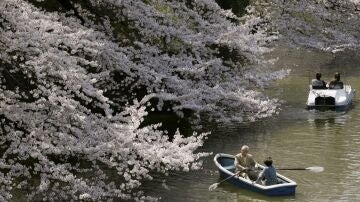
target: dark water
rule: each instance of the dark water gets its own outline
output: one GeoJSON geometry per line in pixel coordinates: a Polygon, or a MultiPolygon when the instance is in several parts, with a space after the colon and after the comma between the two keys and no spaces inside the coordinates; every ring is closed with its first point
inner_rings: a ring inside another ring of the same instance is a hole
{"type": "Polygon", "coordinates": [[[213,192],[208,191],[208,187],[212,184],[219,181],[219,174],[212,160],[213,156],[204,159],[204,166],[203,170],[186,173],[174,173],[167,177],[160,176],[144,188],[149,194],[162,197],[163,201],[313,201],[360,201],[360,194],[357,189],[360,181],[360,123],[360,110],[356,96],[353,101],[353,105],[348,112],[337,112],[331,111],[321,112],[305,110],[305,103],[307,98],[309,77],[309,69],[312,76],[315,71],[322,71],[324,80],[330,80],[335,71],[343,72],[343,80],[356,89],[360,89],[360,81],[358,77],[360,73],[358,57],[355,52],[341,53],[336,55],[315,51],[278,47],[272,56],[280,58],[276,65],[293,69],[291,75],[285,79],[275,83],[266,90],[269,95],[278,97],[284,101],[281,113],[272,118],[251,123],[237,123],[219,124],[209,123],[206,127],[211,130],[212,134],[202,150],[209,151],[215,154],[219,152],[232,154],[236,154],[244,143],[249,145],[252,153],[259,162],[267,156],[272,156],[275,161],[275,165],[279,167],[298,167],[321,166],[326,170],[321,173],[314,173],[306,171],[285,171],[279,172],[296,181],[298,185],[296,195],[287,197],[269,197],[234,187],[227,183],[223,183],[213,192]]]}

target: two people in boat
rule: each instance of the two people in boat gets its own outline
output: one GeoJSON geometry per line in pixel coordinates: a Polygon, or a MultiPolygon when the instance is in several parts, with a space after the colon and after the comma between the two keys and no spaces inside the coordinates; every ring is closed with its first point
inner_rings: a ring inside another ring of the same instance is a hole
{"type": "Polygon", "coordinates": [[[272,161],[271,157],[266,158],[264,162],[265,166],[265,168],[259,174],[259,170],[256,167],[256,163],[251,154],[249,154],[249,148],[247,145],[243,145],[241,149],[240,153],[235,156],[235,170],[238,175],[245,178],[248,178],[255,183],[258,183],[263,180],[265,186],[266,185],[271,185],[279,183],[277,181],[276,170],[272,165],[272,161]]]}
{"type": "MultiPolygon", "coordinates": [[[[312,88],[315,89],[327,89],[326,82],[322,80],[321,79],[321,73],[316,73],[315,77],[317,78],[311,81],[312,88]]],[[[340,81],[340,75],[337,71],[334,75],[334,80],[330,81],[328,85],[329,89],[342,89],[343,87],[343,83],[344,82],[340,81]]]]}

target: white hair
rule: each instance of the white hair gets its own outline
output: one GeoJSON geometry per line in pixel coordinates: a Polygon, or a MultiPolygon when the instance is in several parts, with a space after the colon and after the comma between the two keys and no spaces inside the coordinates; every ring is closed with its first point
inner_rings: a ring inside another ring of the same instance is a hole
{"type": "Polygon", "coordinates": [[[241,148],[241,152],[242,151],[246,150],[249,151],[249,146],[245,145],[244,144],[241,148]]]}

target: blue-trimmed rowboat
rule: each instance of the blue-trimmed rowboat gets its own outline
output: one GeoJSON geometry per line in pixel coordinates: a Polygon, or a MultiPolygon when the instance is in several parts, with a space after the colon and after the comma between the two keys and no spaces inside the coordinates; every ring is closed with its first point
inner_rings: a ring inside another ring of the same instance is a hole
{"type": "MultiPolygon", "coordinates": [[[[285,177],[277,173],[279,184],[267,186],[262,185],[253,183],[251,180],[241,177],[235,176],[228,179],[227,181],[235,186],[253,191],[270,196],[277,196],[294,195],[297,184],[292,180],[285,177]]],[[[219,170],[221,178],[227,178],[235,174],[235,168],[234,163],[235,157],[232,155],[219,153],[214,156],[214,161],[219,170]]],[[[258,168],[262,169],[265,167],[257,163],[258,168]]]]}

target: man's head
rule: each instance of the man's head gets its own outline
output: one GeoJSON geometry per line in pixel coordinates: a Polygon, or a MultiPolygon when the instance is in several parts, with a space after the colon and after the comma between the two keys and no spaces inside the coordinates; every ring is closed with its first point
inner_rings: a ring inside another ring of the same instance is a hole
{"type": "Polygon", "coordinates": [[[273,162],[271,157],[267,157],[264,161],[264,164],[267,166],[272,166],[272,164],[273,162]]]}
{"type": "Polygon", "coordinates": [[[249,152],[249,147],[247,145],[243,145],[241,148],[241,153],[245,155],[249,152]]]}
{"type": "Polygon", "coordinates": [[[316,73],[316,79],[320,80],[321,76],[322,76],[321,73],[316,73]]]}
{"type": "Polygon", "coordinates": [[[340,73],[336,72],[334,75],[334,77],[338,82],[340,79],[340,73]]]}

